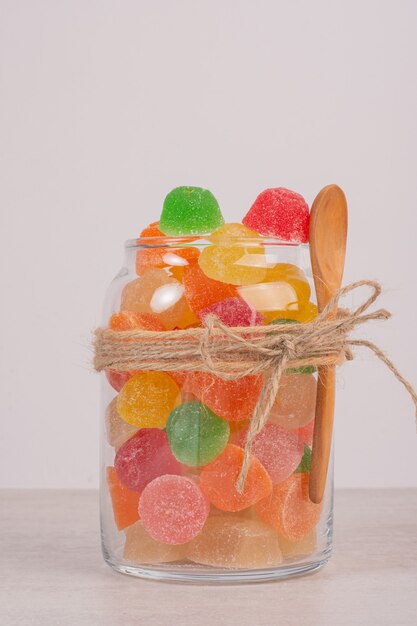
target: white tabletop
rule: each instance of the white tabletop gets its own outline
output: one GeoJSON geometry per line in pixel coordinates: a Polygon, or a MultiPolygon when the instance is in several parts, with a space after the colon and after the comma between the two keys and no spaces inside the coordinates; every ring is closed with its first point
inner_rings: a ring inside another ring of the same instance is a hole
{"type": "Polygon", "coordinates": [[[2,626],[67,626],[131,626],[235,626],[343,626],[404,626],[417,624],[417,490],[347,490],[336,492],[334,553],[330,563],[317,573],[285,581],[252,585],[224,586],[195,586],[151,582],[117,574],[104,564],[100,552],[98,522],[98,497],[94,491],[1,491],[0,526],[0,622],[2,626]]]}

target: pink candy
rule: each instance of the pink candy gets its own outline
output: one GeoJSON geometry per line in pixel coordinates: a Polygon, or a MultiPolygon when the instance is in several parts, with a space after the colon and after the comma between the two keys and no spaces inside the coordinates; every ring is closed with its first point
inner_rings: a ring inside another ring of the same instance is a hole
{"type": "Polygon", "coordinates": [[[155,478],[164,474],[181,474],[181,466],[171,452],[165,432],[156,428],[142,428],[118,449],[115,457],[114,466],[122,483],[131,489],[140,493],[155,478]]]}
{"type": "Polygon", "coordinates": [[[243,299],[235,297],[231,297],[218,302],[201,310],[198,314],[203,321],[207,315],[212,314],[219,318],[222,323],[228,326],[247,326],[260,325],[264,322],[262,316],[248,305],[243,299]]]}
{"type": "Polygon", "coordinates": [[[209,503],[197,484],[192,479],[182,476],[163,475],[148,484],[142,493],[139,504],[139,513],[144,527],[152,538],[162,543],[176,545],[186,543],[198,535],[206,522],[210,508],[209,503]]]}

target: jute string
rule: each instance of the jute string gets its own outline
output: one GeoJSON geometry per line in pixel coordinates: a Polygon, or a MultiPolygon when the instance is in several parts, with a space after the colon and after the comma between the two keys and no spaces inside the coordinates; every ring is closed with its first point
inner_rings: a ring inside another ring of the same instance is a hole
{"type": "Polygon", "coordinates": [[[116,331],[100,328],[95,331],[94,346],[95,350],[94,365],[96,371],[109,369],[121,372],[134,370],[161,371],[200,371],[209,372],[224,380],[233,380],[250,375],[265,375],[264,383],[248,427],[242,466],[236,487],[240,493],[243,489],[248,470],[253,439],[262,429],[266,422],[277,395],[282,374],[287,369],[313,365],[322,367],[338,365],[353,358],[352,348],[360,346],[368,348],[383,362],[406,389],[414,402],[417,417],[417,394],[411,385],[400,373],[384,352],[373,343],[364,339],[354,339],[349,336],[358,326],[373,320],[386,320],[392,315],[385,309],[367,312],[369,308],[378,298],[382,290],[378,282],[363,279],[340,289],[314,321],[307,324],[277,324],[265,326],[233,327],[224,326],[216,316],[206,316],[204,327],[162,332],[145,330],[116,331]],[[371,295],[358,307],[352,311],[339,308],[339,301],[345,295],[364,286],[371,288],[371,295]],[[337,308],[337,315],[332,314],[337,308]]]}

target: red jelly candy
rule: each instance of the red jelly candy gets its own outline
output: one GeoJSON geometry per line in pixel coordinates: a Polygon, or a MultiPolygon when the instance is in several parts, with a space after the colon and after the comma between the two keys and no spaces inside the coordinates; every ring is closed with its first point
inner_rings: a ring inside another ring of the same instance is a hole
{"type": "Polygon", "coordinates": [[[105,374],[108,381],[113,388],[118,392],[122,389],[125,384],[136,372],[120,372],[113,370],[105,370],[105,374]]]}
{"type": "Polygon", "coordinates": [[[141,496],[139,506],[139,511],[144,527],[152,538],[162,543],[176,545],[187,543],[200,533],[208,517],[210,506],[208,501],[197,484],[192,479],[182,476],[172,476],[163,475],[148,484],[141,496]]]}
{"type": "Polygon", "coordinates": [[[243,223],[249,228],[265,236],[272,236],[282,240],[289,241],[296,243],[303,243],[308,242],[309,228],[309,208],[303,197],[299,194],[293,191],[283,188],[272,188],[264,191],[257,197],[251,208],[244,218],[243,223]]]}
{"type": "Polygon", "coordinates": [[[208,315],[213,314],[224,324],[231,327],[238,326],[249,326],[260,325],[263,323],[263,319],[261,315],[247,304],[243,299],[236,297],[231,297],[216,303],[203,309],[199,313],[199,315],[202,320],[208,315]]]}
{"type": "Polygon", "coordinates": [[[181,475],[181,465],[175,458],[170,449],[167,437],[164,431],[156,428],[143,428],[121,446],[116,453],[114,465],[121,482],[132,490],[141,493],[147,484],[157,477],[166,474],[181,475]]]}

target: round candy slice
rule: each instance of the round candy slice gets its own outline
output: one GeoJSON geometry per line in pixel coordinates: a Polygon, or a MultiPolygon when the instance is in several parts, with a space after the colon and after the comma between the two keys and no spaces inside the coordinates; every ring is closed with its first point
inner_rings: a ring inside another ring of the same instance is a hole
{"type": "Polygon", "coordinates": [[[120,416],[128,423],[139,428],[164,428],[169,414],[180,399],[180,391],[174,380],[165,372],[140,372],[134,376],[124,385],[117,398],[117,409],[120,416]]]}
{"type": "Polygon", "coordinates": [[[229,437],[229,426],[226,420],[220,418],[206,406],[199,402],[187,402],[177,407],[170,413],[166,427],[166,431],[171,449],[175,457],[184,464],[192,466],[200,466],[205,465],[214,459],[222,452],[226,445],[229,437]]]}
{"type": "Polygon", "coordinates": [[[121,530],[135,523],[139,518],[138,508],[139,500],[139,494],[125,486],[120,480],[114,467],[107,467],[106,474],[107,482],[111,498],[114,517],[117,528],[121,530]]]}
{"type": "Polygon", "coordinates": [[[313,529],[319,520],[321,511],[322,505],[311,502],[308,494],[309,474],[303,473],[298,473],[292,475],[285,481],[273,487],[272,494],[258,502],[256,506],[257,513],[263,522],[273,527],[287,539],[291,541],[300,541],[313,529]]]}
{"type": "Polygon", "coordinates": [[[299,194],[293,191],[283,188],[271,188],[260,193],[242,222],[249,228],[263,235],[275,237],[281,240],[297,243],[303,243],[308,242],[309,228],[309,208],[303,197],[299,194]]]}
{"type": "Polygon", "coordinates": [[[181,474],[181,466],[172,454],[165,432],[158,429],[151,428],[140,430],[119,448],[115,457],[114,465],[121,482],[129,488],[137,492],[141,493],[147,484],[155,478],[164,474],[181,474]]]}
{"type": "MultiPolygon", "coordinates": [[[[299,465],[303,455],[304,449],[304,445],[300,442],[296,433],[282,427],[277,424],[267,423],[257,436],[253,439],[251,451],[254,456],[260,461],[267,471],[271,479],[273,484],[277,484],[288,478],[299,465]]],[[[235,444],[244,447],[246,439],[247,430],[240,432],[235,444]]]]}
{"type": "Polygon", "coordinates": [[[157,478],[147,485],[141,496],[139,506],[139,512],[144,527],[153,539],[162,543],[175,545],[187,543],[201,532],[209,513],[209,503],[199,487],[192,479],[182,476],[171,476],[165,475],[157,478]]]}
{"type": "Polygon", "coordinates": [[[277,397],[269,415],[269,420],[290,429],[294,429],[307,425],[313,418],[315,413],[317,382],[312,374],[284,374],[281,379],[277,397]]]}
{"type": "Polygon", "coordinates": [[[248,507],[269,494],[272,488],[272,482],[266,470],[257,458],[251,457],[244,487],[242,493],[237,492],[236,485],[243,462],[244,452],[242,448],[232,444],[228,444],[220,456],[202,470],[200,477],[200,487],[213,505],[222,511],[239,511],[248,507]]]}
{"type": "Polygon", "coordinates": [[[165,198],[162,212],[159,224],[159,228],[164,234],[174,236],[201,234],[209,233],[220,227],[224,222],[217,200],[209,190],[198,187],[177,187],[170,192],[165,198]]]}

